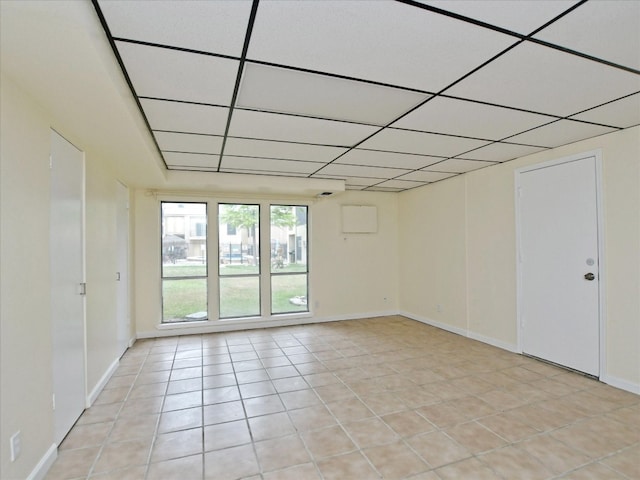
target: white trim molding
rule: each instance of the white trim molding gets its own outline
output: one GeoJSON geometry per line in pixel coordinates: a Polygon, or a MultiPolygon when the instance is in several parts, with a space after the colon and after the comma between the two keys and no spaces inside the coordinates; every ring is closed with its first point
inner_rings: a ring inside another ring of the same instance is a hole
{"type": "Polygon", "coordinates": [[[613,387],[627,391],[635,394],[640,395],[640,384],[639,384],[615,377],[607,374],[602,374],[600,380],[603,382],[613,387]]]}
{"type": "Polygon", "coordinates": [[[43,480],[57,458],[58,454],[56,445],[54,442],[49,448],[34,468],[26,479],[27,480],[43,480]]]}
{"type": "Polygon", "coordinates": [[[115,372],[119,365],[119,359],[115,359],[92,390],[87,397],[86,402],[86,408],[91,407],[97,398],[104,388],[107,383],[115,372]]]}

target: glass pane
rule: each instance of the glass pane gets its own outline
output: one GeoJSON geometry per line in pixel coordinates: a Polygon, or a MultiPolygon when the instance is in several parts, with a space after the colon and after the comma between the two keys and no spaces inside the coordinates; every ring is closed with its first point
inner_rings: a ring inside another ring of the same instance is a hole
{"type": "Polygon", "coordinates": [[[207,276],[207,260],[206,256],[207,250],[206,203],[188,203],[162,202],[162,278],[207,276]]]}
{"type": "Polygon", "coordinates": [[[219,204],[219,249],[220,275],[259,275],[259,205],[230,204],[219,204]]]}
{"type": "Polygon", "coordinates": [[[253,276],[249,277],[220,277],[220,318],[242,317],[249,316],[256,316],[260,315],[260,285],[258,276],[253,276]]]}
{"type": "Polygon", "coordinates": [[[271,278],[272,304],[272,313],[277,314],[295,312],[308,311],[307,298],[307,274],[292,275],[273,275],[271,278]]]}
{"type": "Polygon", "coordinates": [[[202,320],[207,320],[207,279],[177,279],[175,280],[163,280],[163,322],[178,322],[202,320]]]}
{"type": "Polygon", "coordinates": [[[307,272],[307,206],[299,206],[271,205],[270,217],[271,259],[271,273],[307,272]]]}

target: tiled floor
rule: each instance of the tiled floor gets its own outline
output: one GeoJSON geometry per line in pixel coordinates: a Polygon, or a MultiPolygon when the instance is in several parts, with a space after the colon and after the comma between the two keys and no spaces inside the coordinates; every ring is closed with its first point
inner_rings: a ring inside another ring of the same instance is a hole
{"type": "Polygon", "coordinates": [[[59,456],[46,479],[160,479],[164,480],[231,479],[337,479],[341,480],[392,479],[640,479],[640,397],[564,370],[400,317],[387,317],[316,325],[138,341],[123,357],[119,368],[94,405],[84,413],[61,446],[59,456]]]}

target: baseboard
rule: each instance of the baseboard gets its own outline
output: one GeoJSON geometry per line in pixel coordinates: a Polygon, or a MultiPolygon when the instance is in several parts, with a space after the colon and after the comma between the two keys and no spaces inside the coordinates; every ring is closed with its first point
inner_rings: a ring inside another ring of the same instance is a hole
{"type": "Polygon", "coordinates": [[[635,394],[640,395],[640,385],[632,382],[609,375],[604,375],[599,379],[603,382],[609,385],[635,394]]]}
{"type": "Polygon", "coordinates": [[[132,337],[132,339],[131,337],[128,343],[128,348],[130,348],[134,345],[136,341],[136,337],[132,337]]]}
{"type": "Polygon", "coordinates": [[[467,330],[447,324],[436,321],[426,317],[419,316],[409,312],[404,311],[400,311],[398,314],[425,324],[439,328],[443,330],[463,336],[467,337],[467,330]]]}
{"type": "Polygon", "coordinates": [[[52,444],[44,455],[29,475],[26,480],[43,480],[51,467],[57,458],[57,448],[56,444],[52,444]]]}
{"type": "Polygon", "coordinates": [[[467,333],[467,337],[471,339],[479,341],[513,353],[520,353],[516,345],[489,337],[469,331],[467,333]]]}
{"type": "Polygon", "coordinates": [[[156,338],[169,336],[195,334],[218,333],[231,331],[248,330],[267,328],[302,325],[318,323],[322,323],[397,315],[398,311],[388,311],[368,312],[334,316],[320,317],[307,314],[303,316],[299,315],[285,316],[281,318],[263,319],[253,319],[229,321],[201,322],[189,324],[177,324],[171,327],[167,325],[163,325],[152,331],[147,331],[137,332],[136,339],[156,338]]]}
{"type": "Polygon", "coordinates": [[[105,372],[99,381],[88,396],[86,400],[86,408],[91,407],[99,395],[118,367],[119,365],[119,359],[115,359],[109,367],[105,372]]]}

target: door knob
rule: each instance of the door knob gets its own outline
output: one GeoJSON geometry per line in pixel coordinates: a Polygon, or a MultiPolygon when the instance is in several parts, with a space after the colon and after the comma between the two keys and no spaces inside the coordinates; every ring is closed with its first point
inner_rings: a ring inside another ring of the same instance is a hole
{"type": "Polygon", "coordinates": [[[585,273],[584,278],[589,281],[593,281],[595,279],[595,275],[592,273],[590,272],[586,274],[585,273]]]}

